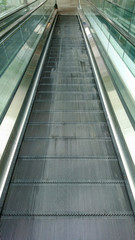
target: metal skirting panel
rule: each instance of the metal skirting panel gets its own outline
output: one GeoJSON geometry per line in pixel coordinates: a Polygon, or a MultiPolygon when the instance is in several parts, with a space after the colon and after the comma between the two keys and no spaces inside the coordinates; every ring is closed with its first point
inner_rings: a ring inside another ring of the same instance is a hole
{"type": "Polygon", "coordinates": [[[135,239],[135,225],[133,213],[125,185],[124,179],[119,166],[118,159],[108,128],[107,123],[94,78],[94,76],[86,49],[82,33],[76,16],[59,16],[54,31],[36,95],[32,110],[18,157],[13,175],[3,209],[1,220],[1,232],[2,240],[21,240],[28,239],[67,240],[89,239],[96,240],[119,240],[135,239]]]}

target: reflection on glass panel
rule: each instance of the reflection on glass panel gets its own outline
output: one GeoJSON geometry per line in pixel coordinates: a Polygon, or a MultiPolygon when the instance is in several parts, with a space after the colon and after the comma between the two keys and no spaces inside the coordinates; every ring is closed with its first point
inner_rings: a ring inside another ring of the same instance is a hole
{"type": "Polygon", "coordinates": [[[135,32],[134,25],[134,20],[135,14],[133,13],[135,4],[135,0],[105,0],[104,9],[104,14],[113,21],[121,27],[128,32],[130,32],[133,36],[135,32]]]}
{"type": "Polygon", "coordinates": [[[108,39],[109,39],[110,31],[110,26],[108,22],[101,16],[99,17],[98,15],[98,17],[100,20],[102,24],[102,30],[108,39]]]}
{"type": "Polygon", "coordinates": [[[121,8],[125,9],[132,12],[133,10],[134,4],[134,0],[106,0],[109,2],[120,7],[121,8]]]}
{"type": "Polygon", "coordinates": [[[114,19],[114,20],[117,24],[123,26],[121,27],[125,27],[123,28],[128,31],[129,28],[132,15],[132,13],[122,9],[120,9],[117,14],[118,14],[118,15],[117,19],[114,19]]]}
{"type": "Polygon", "coordinates": [[[110,35],[109,30],[105,24],[102,25],[102,30],[105,35],[107,38],[108,40],[110,35]]]}
{"type": "Polygon", "coordinates": [[[20,29],[17,29],[14,34],[10,35],[11,36],[4,41],[4,45],[6,52],[7,55],[8,57],[9,62],[11,57],[12,59],[16,54],[20,48],[20,47],[22,44],[23,43],[21,34],[20,29]]]}
{"type": "Polygon", "coordinates": [[[102,9],[104,4],[104,0],[92,0],[91,2],[98,8],[102,9]]]}
{"type": "Polygon", "coordinates": [[[135,47],[133,47],[128,41],[125,48],[125,52],[124,57],[123,59],[126,64],[135,75],[135,47]]]}
{"type": "Polygon", "coordinates": [[[101,19],[98,19],[97,15],[98,17],[98,13],[96,16],[94,13],[93,18],[94,20],[101,28],[102,24],[100,20],[101,19]]]}
{"type": "Polygon", "coordinates": [[[128,30],[131,22],[132,17],[132,13],[125,10],[122,21],[122,25],[128,30]]]}
{"type": "Polygon", "coordinates": [[[113,19],[114,16],[112,7],[114,7],[109,3],[111,2],[105,1],[104,8],[104,13],[108,16],[109,16],[110,19],[113,19]]]}
{"type": "MultiPolygon", "coordinates": [[[[85,0],[81,0],[82,7],[84,8],[84,6],[88,8],[90,2],[94,5],[101,11],[104,12],[105,15],[123,28],[128,32],[129,32],[129,28],[131,28],[130,33],[131,31],[133,35],[135,33],[134,29],[135,21],[135,0],[105,0],[101,1],[89,0],[86,2],[85,0]],[[100,8],[100,10],[98,6],[103,6],[100,8]]],[[[85,11],[87,11],[86,8],[85,11]]]]}
{"type": "Polygon", "coordinates": [[[135,74],[135,50],[133,46],[114,28],[110,23],[105,20],[103,16],[102,16],[98,13],[95,14],[95,10],[94,12],[93,9],[85,5],[85,8],[83,8],[88,10],[86,11],[85,12],[85,13],[90,21],[91,24],[99,37],[99,38],[103,45],[106,50],[109,43],[110,42],[113,47],[120,57],[121,57],[122,60],[124,55],[124,61],[132,73],[135,74]],[[100,35],[99,33],[100,31],[100,35]]]}
{"type": "Polygon", "coordinates": [[[11,11],[12,10],[20,6],[21,4],[19,0],[1,0],[0,5],[0,14],[11,11]]]}
{"type": "Polygon", "coordinates": [[[21,26],[21,30],[24,42],[26,41],[33,31],[40,21],[41,20],[41,16],[37,14],[38,15],[34,14],[21,26]]]}
{"type": "MultiPolygon", "coordinates": [[[[23,45],[28,39],[32,33],[43,17],[44,16],[40,13],[40,9],[39,9],[34,13],[22,24],[20,28],[19,28],[14,32],[10,35],[9,36],[9,37],[5,39],[3,43],[4,49],[2,53],[1,53],[2,49],[0,49],[0,52],[2,56],[4,56],[4,50],[6,55],[8,61],[6,61],[4,67],[0,68],[3,69],[4,70],[13,59],[16,55],[17,53],[23,45]]],[[[2,74],[2,70],[1,71],[2,74]]]]}
{"type": "MultiPolygon", "coordinates": [[[[127,39],[122,36],[113,26],[109,21],[107,23],[103,16],[98,15],[101,13],[95,14],[92,7],[90,9],[85,3],[83,9],[85,14],[90,21],[90,23],[95,32],[94,36],[96,35],[95,41],[98,39],[97,43],[100,49],[101,45],[101,52],[104,52],[103,49],[105,50],[104,56],[106,62],[106,56],[108,56],[111,61],[109,66],[113,66],[117,71],[121,77],[122,81],[118,78],[113,78],[125,103],[130,112],[134,120],[135,117],[132,105],[130,99],[127,98],[127,93],[132,95],[133,97],[135,96],[133,87],[134,83],[135,69],[135,47],[129,43],[127,39]]],[[[111,5],[117,2],[122,4],[122,0],[118,2],[118,0],[108,0],[110,1],[105,0],[105,4],[104,13],[110,18],[118,24],[128,31],[131,19],[131,13],[124,9],[120,9],[120,7],[111,5]]],[[[133,14],[132,24],[130,30],[132,34],[135,33],[135,14],[133,14]]],[[[83,4],[86,1],[82,0],[83,4]]],[[[108,61],[105,63],[108,64],[108,61]]]]}
{"type": "Polygon", "coordinates": [[[26,9],[23,9],[18,12],[10,16],[3,20],[0,24],[0,31],[1,31],[5,28],[9,26],[9,24],[11,24],[19,18],[23,16],[23,15],[27,13],[26,9]]]}
{"type": "MultiPolygon", "coordinates": [[[[43,2],[42,0],[38,0],[36,1],[35,1],[30,5],[26,7],[23,7],[25,8],[19,10],[13,14],[12,14],[1,20],[0,25],[0,31],[4,31],[3,30],[18,19],[25,15],[27,13],[35,9],[35,7],[36,7],[42,2],[43,2]]],[[[6,14],[5,15],[6,17],[6,14]]]]}
{"type": "Polygon", "coordinates": [[[0,76],[5,69],[8,64],[8,60],[5,49],[3,43],[0,43],[0,76]]]}
{"type": "Polygon", "coordinates": [[[9,12],[16,9],[17,8],[22,6],[33,2],[34,1],[36,0],[1,0],[0,3],[0,17],[7,12],[9,12]]]}
{"type": "Polygon", "coordinates": [[[128,42],[127,42],[125,50],[126,54],[127,52],[128,54],[134,63],[135,61],[135,47],[134,47],[128,42]]]}
{"type": "Polygon", "coordinates": [[[116,45],[116,48],[115,48],[120,56],[122,57],[123,50],[125,49],[126,41],[124,37],[122,37],[122,35],[116,30],[111,26],[110,27],[110,37],[111,35],[110,41],[112,42],[112,46],[114,41],[112,41],[112,39],[115,40],[115,44],[114,48],[116,45]]]}
{"type": "Polygon", "coordinates": [[[20,30],[21,29],[17,29],[11,36],[4,41],[2,46],[4,47],[0,47],[0,58],[2,58],[1,61],[0,60],[2,66],[1,67],[0,71],[0,75],[2,74],[5,69],[6,69],[8,65],[12,60],[20,49],[23,44],[23,41],[22,36],[20,30]]]}
{"type": "Polygon", "coordinates": [[[110,38],[110,42],[111,44],[122,59],[124,51],[123,49],[122,49],[116,40],[116,38],[114,38],[111,36],[110,38]]]}
{"type": "Polygon", "coordinates": [[[121,0],[120,2],[119,0],[119,5],[126,10],[130,11],[131,13],[133,10],[134,4],[134,0],[124,0],[126,1],[121,0]]]}
{"type": "Polygon", "coordinates": [[[135,11],[132,15],[132,19],[130,29],[129,28],[130,33],[130,35],[131,33],[134,38],[135,36],[135,11]]]}
{"type": "Polygon", "coordinates": [[[17,29],[5,39],[0,44],[0,68],[1,72],[0,83],[0,122],[2,117],[16,90],[23,74],[38,43],[41,37],[47,23],[48,18],[54,10],[54,6],[55,0],[48,0],[44,5],[36,11],[22,24],[21,23],[18,29],[17,29]]]}

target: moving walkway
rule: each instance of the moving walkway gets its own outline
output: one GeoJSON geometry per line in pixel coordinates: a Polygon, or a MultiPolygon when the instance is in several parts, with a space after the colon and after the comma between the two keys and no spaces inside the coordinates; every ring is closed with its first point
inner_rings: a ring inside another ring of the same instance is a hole
{"type": "Polygon", "coordinates": [[[81,239],[103,240],[126,239],[135,239],[135,228],[133,208],[128,194],[124,176],[119,163],[119,154],[117,148],[114,143],[107,116],[99,90],[97,86],[96,76],[87,50],[86,44],[78,16],[72,15],[58,15],[56,22],[51,38],[50,43],[43,66],[30,114],[19,150],[6,196],[3,204],[1,218],[1,240],[48,239],[72,239],[76,240],[81,239]]]}

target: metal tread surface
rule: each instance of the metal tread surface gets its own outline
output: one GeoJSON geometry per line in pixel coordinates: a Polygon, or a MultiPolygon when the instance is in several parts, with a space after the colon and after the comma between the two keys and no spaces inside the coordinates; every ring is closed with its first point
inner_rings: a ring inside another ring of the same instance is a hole
{"type": "Polygon", "coordinates": [[[66,240],[72,239],[76,240],[81,239],[89,240],[91,235],[92,240],[108,240],[108,239],[112,240],[116,239],[123,240],[130,240],[128,239],[134,240],[134,222],[133,218],[129,217],[102,217],[77,217],[44,217],[40,216],[35,218],[31,217],[20,217],[2,217],[2,235],[4,240],[14,240],[12,239],[18,240],[22,240],[26,239],[33,240],[38,240],[36,239],[44,240],[45,238],[49,240],[59,239],[66,240]]]}
{"type": "Polygon", "coordinates": [[[66,156],[71,157],[84,156],[82,157],[89,156],[94,156],[98,157],[101,156],[105,157],[107,156],[111,156],[115,157],[116,155],[113,145],[111,140],[101,139],[76,139],[68,138],[58,139],[52,138],[54,139],[25,139],[23,142],[22,147],[20,151],[19,156],[24,157],[31,157],[35,156],[40,157],[64,157],[66,156]]]}
{"type": "Polygon", "coordinates": [[[112,184],[108,185],[102,184],[94,185],[96,184],[64,184],[58,183],[60,184],[15,184],[11,184],[7,197],[9,202],[6,202],[3,212],[4,215],[17,215],[27,215],[28,213],[32,215],[44,215],[48,214],[53,215],[61,214],[72,215],[76,214],[81,215],[99,215],[110,215],[114,214],[116,215],[129,214],[133,215],[131,207],[129,203],[128,198],[124,184],[112,184]],[[38,193],[38,199],[37,196],[37,191],[38,193]]]}
{"type": "Polygon", "coordinates": [[[26,239],[33,240],[55,240],[67,240],[72,239],[76,240],[80,239],[87,240],[135,240],[135,227],[134,216],[125,185],[124,179],[120,169],[116,151],[113,144],[94,78],[94,74],[89,59],[82,34],[77,17],[71,15],[69,16],[59,16],[56,23],[52,37],[49,50],[44,65],[32,110],[19,153],[15,168],[4,205],[1,220],[1,227],[0,236],[2,240],[22,240],[26,239]]]}
{"type": "Polygon", "coordinates": [[[102,138],[109,138],[110,136],[107,125],[103,123],[102,125],[101,123],[95,124],[79,124],[81,123],[75,124],[71,124],[65,123],[67,124],[46,124],[42,125],[38,124],[29,124],[25,135],[26,138],[33,138],[40,137],[47,138],[52,137],[50,138],[56,137],[83,138],[95,138],[93,137],[102,138]],[[98,127],[98,132],[96,132],[96,130],[98,127]]]}
{"type": "Polygon", "coordinates": [[[119,182],[123,181],[122,175],[119,167],[117,159],[84,159],[86,158],[80,159],[71,159],[73,158],[65,159],[50,159],[46,158],[48,159],[19,159],[17,163],[17,170],[14,174],[12,180],[14,183],[17,182],[23,182],[48,181],[62,182],[66,181],[73,182],[86,182],[90,183],[95,181],[95,183],[99,183],[102,182],[106,183],[110,183],[114,181],[119,182]]]}
{"type": "Polygon", "coordinates": [[[76,122],[74,123],[87,122],[106,122],[105,117],[103,111],[102,113],[98,112],[86,112],[85,114],[80,112],[63,112],[65,113],[59,112],[53,112],[55,113],[49,112],[48,113],[43,111],[41,112],[32,112],[31,116],[30,117],[30,123],[50,123],[54,122],[55,123],[61,123],[65,124],[67,123],[71,123],[76,122]]]}

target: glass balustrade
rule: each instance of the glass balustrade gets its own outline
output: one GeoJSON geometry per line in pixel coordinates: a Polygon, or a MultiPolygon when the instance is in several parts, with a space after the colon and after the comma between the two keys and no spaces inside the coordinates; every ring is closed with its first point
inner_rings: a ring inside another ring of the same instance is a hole
{"type": "MultiPolygon", "coordinates": [[[[31,3],[34,2],[35,2],[35,0],[0,0],[0,19],[3,15],[4,16],[14,10],[16,10],[16,9],[31,3]]],[[[36,1],[38,2],[39,2],[38,0],[36,1]]]]}
{"type": "Polygon", "coordinates": [[[19,24],[17,28],[7,36],[1,40],[0,45],[0,120],[1,120],[20,82],[26,68],[30,60],[39,41],[46,26],[49,16],[53,13],[54,9],[55,0],[48,0],[27,19],[23,23],[19,24]]]}
{"type": "Polygon", "coordinates": [[[95,33],[94,35],[96,41],[96,37],[100,43],[98,45],[101,51],[105,51],[107,57],[104,60],[109,59],[116,72],[118,77],[114,77],[114,81],[121,96],[126,105],[126,106],[132,117],[135,122],[135,90],[134,92],[135,86],[135,46],[133,43],[135,31],[134,26],[135,28],[135,20],[134,7],[135,1],[127,0],[124,1],[112,0],[107,1],[81,0],[81,4],[85,15],[90,23],[95,33]],[[120,31],[111,24],[105,17],[107,13],[108,18],[116,22],[118,21],[120,31]],[[128,32],[132,33],[131,41],[129,41],[130,35],[128,33],[128,38],[122,34],[124,28],[128,32]],[[90,3],[91,1],[96,7],[95,9],[90,3]]]}
{"type": "MultiPolygon", "coordinates": [[[[8,27],[18,19],[20,18],[29,12],[33,10],[38,6],[40,6],[38,5],[44,1],[42,0],[36,0],[38,1],[32,0],[34,1],[29,1],[26,3],[31,3],[31,4],[25,7],[25,6],[19,10],[18,8],[16,12],[13,12],[13,14],[8,14],[8,16],[6,12],[2,12],[2,14],[0,11],[0,32],[3,33],[2,31],[6,29],[8,27]]],[[[24,6],[20,4],[19,6],[21,7],[24,6]]]]}

